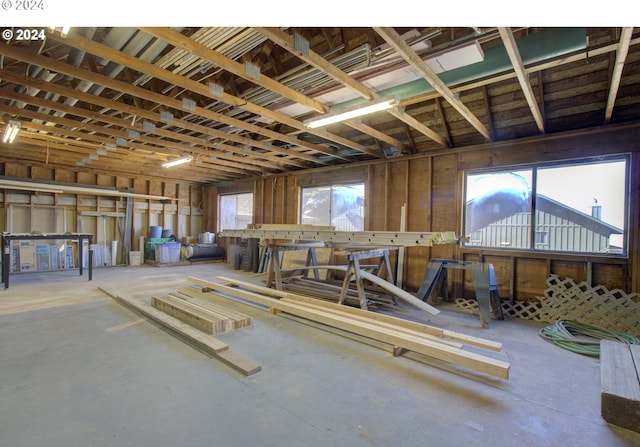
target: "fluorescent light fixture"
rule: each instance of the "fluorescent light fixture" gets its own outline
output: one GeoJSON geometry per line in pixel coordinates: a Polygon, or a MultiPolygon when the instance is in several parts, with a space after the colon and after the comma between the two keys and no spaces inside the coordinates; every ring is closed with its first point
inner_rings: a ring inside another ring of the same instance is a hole
{"type": "Polygon", "coordinates": [[[21,123],[17,121],[10,120],[7,124],[2,139],[2,143],[12,143],[15,139],[21,127],[21,123]]]}
{"type": "Polygon", "coordinates": [[[387,97],[368,102],[364,104],[339,110],[335,112],[331,112],[322,116],[304,121],[304,125],[309,128],[316,128],[343,121],[384,110],[390,109],[398,104],[398,99],[395,97],[387,97]]]}
{"type": "Polygon", "coordinates": [[[162,166],[167,168],[187,163],[189,163],[193,158],[192,156],[188,156],[183,158],[163,163],[162,166]]]}

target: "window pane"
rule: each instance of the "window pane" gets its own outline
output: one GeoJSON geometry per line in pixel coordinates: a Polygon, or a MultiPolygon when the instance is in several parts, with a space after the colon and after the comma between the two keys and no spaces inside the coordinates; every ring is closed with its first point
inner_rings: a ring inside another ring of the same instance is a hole
{"type": "Polygon", "coordinates": [[[243,194],[233,194],[220,196],[219,201],[219,231],[227,229],[246,229],[248,224],[252,223],[253,201],[253,193],[245,193],[243,194]]]}
{"type": "Polygon", "coordinates": [[[334,226],[337,231],[362,231],[364,227],[364,184],[355,184],[353,185],[339,185],[303,188],[301,195],[301,213],[300,220],[301,224],[306,224],[326,226],[334,226]]]}
{"type": "Polygon", "coordinates": [[[359,185],[337,186],[332,188],[332,223],[338,231],[362,231],[364,227],[363,220],[364,198],[364,184],[359,185]]]}
{"type": "Polygon", "coordinates": [[[331,225],[330,205],[331,197],[331,187],[317,187],[303,188],[301,199],[301,224],[318,225],[327,226],[331,225]]]}
{"type": "Polygon", "coordinates": [[[245,229],[248,225],[252,223],[253,219],[253,193],[246,193],[244,194],[237,194],[237,212],[236,229],[245,229]]]}
{"type": "Polygon", "coordinates": [[[625,253],[625,182],[626,164],[624,159],[618,161],[538,169],[537,176],[536,207],[536,232],[547,232],[547,239],[544,243],[536,244],[536,248],[545,250],[598,253],[625,253]]]}
{"type": "Polygon", "coordinates": [[[531,192],[532,174],[531,170],[515,171],[467,175],[465,218],[465,234],[470,237],[470,241],[465,245],[472,246],[519,248],[524,249],[530,247],[531,215],[531,203],[530,196],[531,192]]]}

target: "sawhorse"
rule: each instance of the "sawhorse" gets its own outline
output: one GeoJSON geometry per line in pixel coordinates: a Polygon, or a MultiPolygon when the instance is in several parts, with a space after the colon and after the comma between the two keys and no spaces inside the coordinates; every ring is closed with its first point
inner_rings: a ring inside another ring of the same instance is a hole
{"type": "MultiPolygon", "coordinates": [[[[355,281],[361,309],[367,310],[365,289],[361,275],[361,268],[360,261],[366,259],[375,258],[379,258],[376,276],[380,276],[383,272],[386,274],[387,280],[393,284],[393,277],[389,257],[389,252],[398,247],[392,246],[377,247],[357,246],[341,246],[340,250],[346,251],[348,260],[347,268],[338,302],[340,305],[344,302],[351,278],[353,277],[355,281]]],[[[395,304],[397,298],[393,297],[395,304]]]]}
{"type": "Polygon", "coordinates": [[[472,272],[481,323],[483,328],[489,328],[490,312],[492,311],[497,318],[503,320],[504,318],[500,299],[498,294],[497,283],[494,270],[492,264],[488,263],[468,261],[461,261],[441,259],[430,259],[422,282],[416,296],[423,301],[427,301],[437,287],[446,297],[447,293],[446,285],[447,281],[446,271],[450,268],[454,268],[468,270],[472,272]]]}
{"type": "MultiPolygon", "coordinates": [[[[324,243],[314,242],[306,243],[271,243],[267,245],[267,254],[269,258],[267,269],[268,275],[266,283],[267,287],[271,287],[274,282],[276,290],[283,290],[282,277],[282,268],[281,264],[284,252],[295,250],[307,250],[307,255],[305,265],[307,267],[313,267],[318,265],[315,249],[325,247],[324,243]]],[[[312,269],[315,279],[319,279],[319,269],[312,269]]],[[[307,277],[309,269],[304,269],[304,276],[307,277]]]]}

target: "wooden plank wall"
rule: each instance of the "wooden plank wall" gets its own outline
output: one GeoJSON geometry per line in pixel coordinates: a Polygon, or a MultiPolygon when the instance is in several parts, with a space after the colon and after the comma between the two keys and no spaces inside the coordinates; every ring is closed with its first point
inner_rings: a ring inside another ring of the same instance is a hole
{"type": "MultiPolygon", "coordinates": [[[[0,163],[1,175],[18,178],[110,188],[114,187],[123,190],[132,189],[134,193],[150,195],[163,195],[176,199],[165,203],[156,200],[142,199],[135,199],[132,233],[132,250],[139,250],[139,237],[147,237],[149,225],[158,225],[171,229],[174,234],[179,237],[198,234],[203,231],[203,187],[198,184],[171,182],[166,182],[156,179],[140,177],[135,178],[115,176],[102,173],[75,171],[54,167],[33,165],[29,166],[5,161],[0,163]]],[[[2,231],[8,230],[7,211],[12,204],[30,205],[34,207],[45,205],[63,207],[66,215],[67,231],[93,233],[95,243],[120,239],[115,218],[108,218],[105,226],[100,217],[82,215],[82,211],[126,212],[126,199],[114,197],[73,194],[30,193],[25,191],[4,192],[0,207],[2,211],[2,231]]]]}
{"type": "MultiPolygon", "coordinates": [[[[403,203],[407,203],[407,231],[455,231],[458,235],[462,230],[463,181],[465,170],[492,167],[505,167],[529,163],[563,160],[622,153],[631,153],[630,213],[628,258],[609,258],[601,256],[560,254],[490,249],[463,248],[453,245],[406,249],[404,286],[410,290],[418,290],[429,257],[490,262],[494,265],[499,286],[499,294],[503,299],[534,300],[544,292],[546,278],[552,273],[605,286],[610,289],[619,288],[628,292],[640,292],[640,152],[640,130],[637,124],[585,130],[558,135],[544,136],[513,142],[503,142],[363,163],[366,168],[365,230],[393,231],[400,229],[400,210],[403,203]]],[[[254,191],[255,223],[284,224],[298,224],[298,186],[296,177],[310,174],[306,172],[255,179],[254,191]]],[[[450,289],[454,297],[474,297],[471,275],[461,270],[452,270],[450,274],[450,289]]],[[[323,168],[327,181],[332,182],[332,170],[323,168]]],[[[232,192],[234,188],[231,182],[225,192],[232,192]]]]}

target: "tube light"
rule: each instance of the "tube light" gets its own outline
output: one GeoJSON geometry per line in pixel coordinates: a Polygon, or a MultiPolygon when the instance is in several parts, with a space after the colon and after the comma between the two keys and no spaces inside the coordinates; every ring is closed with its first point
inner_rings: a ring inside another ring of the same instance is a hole
{"type": "Polygon", "coordinates": [[[193,158],[192,156],[188,156],[183,158],[163,163],[162,166],[166,168],[175,166],[187,163],[189,163],[193,158]]]}
{"type": "Polygon", "coordinates": [[[10,120],[7,125],[4,132],[2,140],[3,143],[12,143],[15,139],[21,127],[21,123],[17,121],[10,120]]]}
{"type": "Polygon", "coordinates": [[[309,128],[316,128],[343,121],[384,110],[390,109],[398,104],[398,100],[396,96],[389,98],[390,97],[382,98],[368,102],[366,104],[339,110],[335,112],[331,112],[322,116],[304,121],[304,125],[309,128]]]}

